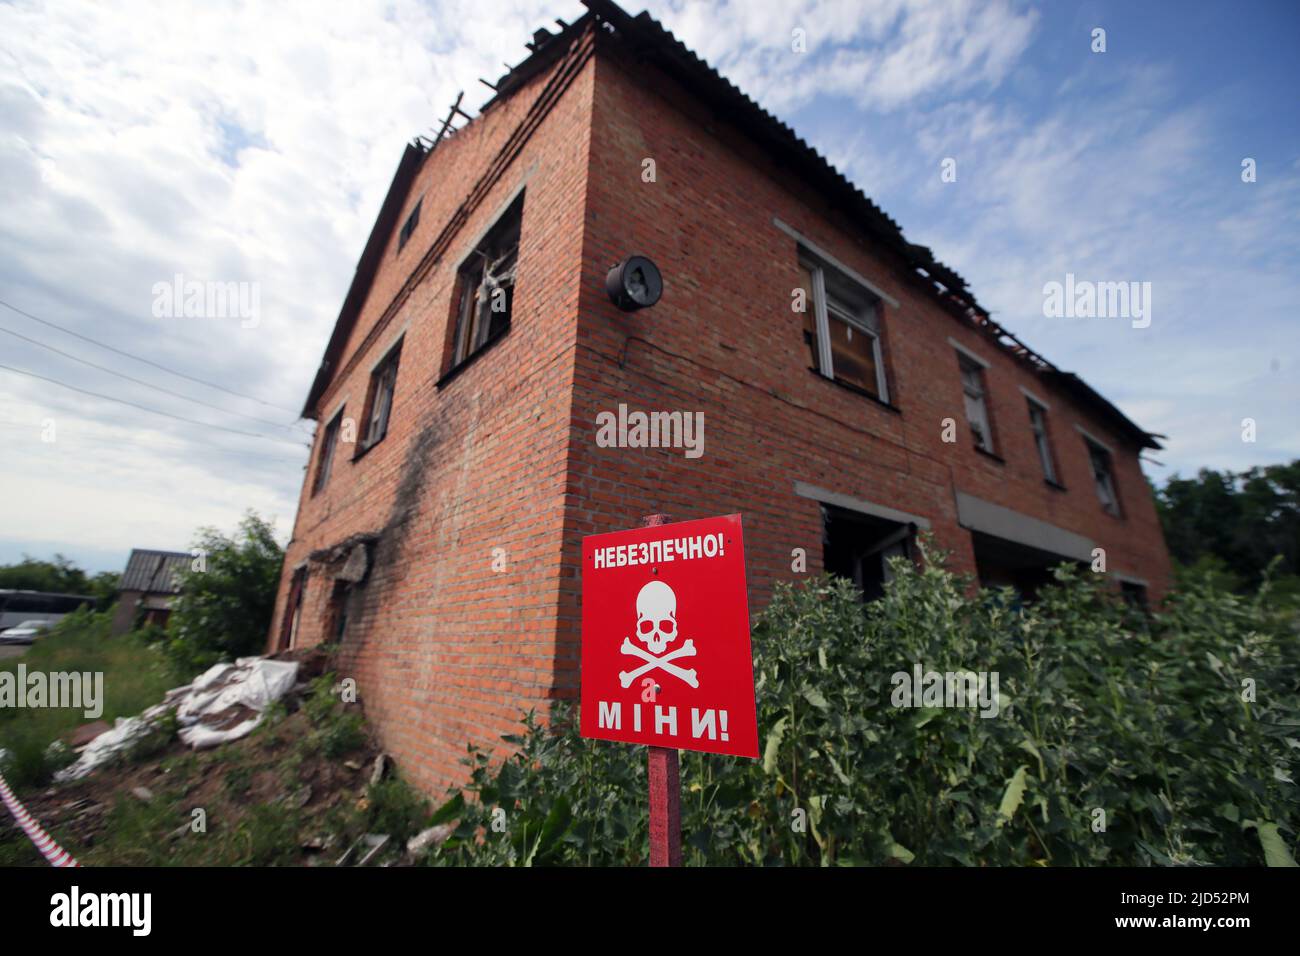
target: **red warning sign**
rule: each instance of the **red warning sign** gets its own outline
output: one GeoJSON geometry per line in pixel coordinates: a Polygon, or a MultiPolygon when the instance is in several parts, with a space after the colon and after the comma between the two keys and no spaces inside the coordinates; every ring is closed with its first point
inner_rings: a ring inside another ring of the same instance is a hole
{"type": "Polygon", "coordinates": [[[590,536],[583,541],[581,731],[584,737],[757,758],[758,747],[741,518],[739,514],[590,536]]]}

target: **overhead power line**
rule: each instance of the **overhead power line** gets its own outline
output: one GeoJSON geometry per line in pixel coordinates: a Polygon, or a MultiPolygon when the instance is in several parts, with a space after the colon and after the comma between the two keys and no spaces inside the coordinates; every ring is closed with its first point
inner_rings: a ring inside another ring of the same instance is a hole
{"type": "Polygon", "coordinates": [[[258,423],[284,429],[294,429],[294,425],[281,423],[259,418],[203,401],[131,376],[64,351],[41,341],[24,335],[0,325],[0,331],[88,366],[142,386],[154,389],[165,394],[224,413],[240,417],[258,423]]]}
{"type": "Polygon", "coordinates": [[[48,382],[79,393],[128,406],[147,412],[198,426],[297,447],[309,447],[308,443],[273,437],[259,433],[241,430],[188,418],[121,399],[84,389],[46,376],[0,364],[0,369],[48,382]]]}
{"type": "Polygon", "coordinates": [[[228,394],[256,402],[260,404],[296,415],[297,411],[266,401],[258,397],[235,391],[213,382],[198,378],[143,357],[125,351],[27,312],[0,299],[0,305],[28,318],[123,356],[151,366],[163,371],[202,385],[219,390],[228,394]]]}
{"type": "MultiPolygon", "coordinates": [[[[279,455],[265,455],[240,449],[225,448],[214,444],[201,445],[197,450],[193,444],[183,444],[175,442],[158,443],[127,438],[103,438],[96,436],[89,436],[79,432],[69,436],[64,430],[57,443],[59,450],[78,446],[82,443],[89,443],[104,449],[120,449],[123,444],[162,455],[170,451],[183,451],[191,459],[209,454],[218,457],[261,460],[289,464],[301,464],[300,459],[279,455]]],[[[41,426],[7,421],[0,423],[0,428],[28,434],[40,431],[41,426]]]]}

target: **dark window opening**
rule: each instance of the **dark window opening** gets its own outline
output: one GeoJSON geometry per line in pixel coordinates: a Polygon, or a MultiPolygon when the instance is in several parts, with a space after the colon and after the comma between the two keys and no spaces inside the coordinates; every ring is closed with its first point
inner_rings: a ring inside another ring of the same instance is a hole
{"type": "Polygon", "coordinates": [[[283,650],[291,649],[295,646],[300,623],[306,583],[306,568],[300,568],[294,572],[292,580],[284,618],[281,623],[281,631],[278,649],[283,650]]]}
{"type": "Polygon", "coordinates": [[[972,541],[979,585],[986,588],[1013,587],[1026,602],[1036,599],[1040,590],[1053,581],[1052,569],[1073,559],[979,532],[972,532],[972,541]]]}
{"type": "Polygon", "coordinates": [[[1045,480],[1054,484],[1058,484],[1054,460],[1047,428],[1046,411],[1041,405],[1032,399],[1028,399],[1029,416],[1035,444],[1043,471],[1045,480]]]}
{"type": "Polygon", "coordinates": [[[1121,580],[1120,584],[1121,594],[1124,600],[1134,608],[1146,612],[1149,608],[1148,596],[1146,586],[1138,582],[1133,581],[1121,580]]]}
{"type": "Polygon", "coordinates": [[[458,272],[458,293],[452,367],[458,366],[505,333],[511,324],[515,289],[523,199],[522,195],[508,209],[469,256],[458,272]]]}
{"type": "Polygon", "coordinates": [[[367,431],[361,450],[367,450],[383,439],[386,435],[391,415],[402,345],[400,340],[372,372],[367,401],[368,410],[366,415],[367,431]]]}
{"type": "Polygon", "coordinates": [[[1084,438],[1087,446],[1097,494],[1104,510],[1108,513],[1118,517],[1121,513],[1120,505],[1114,481],[1111,456],[1109,451],[1091,440],[1084,438]]]}
{"type": "Polygon", "coordinates": [[[323,435],[316,473],[312,488],[312,495],[319,493],[325,486],[329,480],[343,416],[342,409],[327,426],[323,435]]]}
{"type": "Polygon", "coordinates": [[[823,505],[823,566],[827,572],[851,580],[861,592],[864,601],[873,601],[883,596],[885,587],[894,576],[888,562],[893,557],[911,558],[915,526],[872,516],[830,505],[823,505]]]}
{"type": "Polygon", "coordinates": [[[982,366],[958,353],[966,416],[976,447],[990,453],[994,452],[992,434],[984,381],[984,370],[982,366]]]}
{"type": "Polygon", "coordinates": [[[346,633],[349,620],[352,590],[351,586],[348,582],[335,579],[329,602],[329,618],[327,632],[332,643],[341,643],[346,633]]]}
{"type": "Polygon", "coordinates": [[[401,229],[399,233],[399,240],[398,251],[400,252],[418,226],[422,201],[422,199],[415,205],[401,229]]]}

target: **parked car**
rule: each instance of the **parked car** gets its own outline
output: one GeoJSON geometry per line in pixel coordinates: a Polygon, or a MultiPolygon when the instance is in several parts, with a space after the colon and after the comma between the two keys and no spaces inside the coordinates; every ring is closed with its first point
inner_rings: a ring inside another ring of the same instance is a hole
{"type": "Polygon", "coordinates": [[[28,620],[21,623],[0,633],[0,645],[11,644],[31,644],[51,626],[51,622],[44,620],[28,620]]]}

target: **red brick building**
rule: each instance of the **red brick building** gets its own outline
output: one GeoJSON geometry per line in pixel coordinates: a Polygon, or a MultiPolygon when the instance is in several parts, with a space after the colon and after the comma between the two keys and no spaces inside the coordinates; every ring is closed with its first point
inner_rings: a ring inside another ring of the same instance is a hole
{"type": "Polygon", "coordinates": [[[1157,601],[1168,585],[1169,560],[1138,454],[1157,442],[1078,378],[1051,365],[992,322],[963,283],[812,150],[643,14],[633,18],[605,0],[590,0],[586,16],[556,33],[535,33],[531,56],[499,81],[494,99],[453,135],[407,146],[344,303],[303,413],[320,423],[284,568],[270,648],[335,643],[385,744],[416,782],[431,789],[461,778],[465,743],[494,744],[528,708],[577,693],[581,538],[632,525],[655,510],[683,519],[733,512],[744,514],[751,608],[759,609],[804,549],[808,575],[827,568],[854,576],[869,595],[883,583],[886,555],[911,552],[917,530],[929,529],[958,570],[1032,590],[1049,564],[1105,551],[1108,575],[1157,601]],[[640,412],[703,416],[702,447],[607,447],[598,440],[598,415],[640,412]],[[604,288],[608,269],[631,254],[648,256],[664,278],[661,301],[641,311],[620,311],[604,288]]]}

